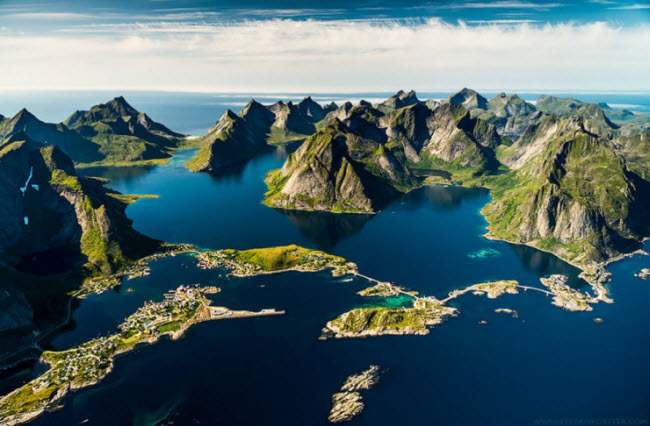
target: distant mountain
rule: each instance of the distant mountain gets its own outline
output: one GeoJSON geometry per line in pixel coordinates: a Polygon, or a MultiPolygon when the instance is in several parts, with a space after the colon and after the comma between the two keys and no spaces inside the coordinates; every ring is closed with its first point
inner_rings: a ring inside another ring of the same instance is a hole
{"type": "Polygon", "coordinates": [[[28,137],[37,141],[57,146],[76,163],[96,163],[111,164],[136,161],[159,160],[170,158],[172,151],[185,136],[171,131],[163,125],[152,120],[145,114],[139,112],[129,105],[123,97],[118,97],[107,103],[94,106],[88,111],[77,111],[62,123],[58,124],[44,123],[24,108],[12,118],[0,121],[0,140],[18,133],[24,132],[28,137]]]}
{"type": "Polygon", "coordinates": [[[551,96],[541,95],[536,104],[537,109],[548,114],[555,114],[563,117],[576,116],[583,116],[588,118],[593,123],[603,128],[612,129],[616,129],[620,127],[613,123],[607,116],[603,110],[603,105],[607,111],[612,109],[606,104],[585,103],[571,98],[562,98],[551,96]]]}
{"type": "Polygon", "coordinates": [[[516,94],[508,95],[502,92],[493,98],[488,102],[487,109],[494,113],[495,117],[504,118],[527,115],[537,112],[535,106],[525,101],[516,94]]]}
{"type": "Polygon", "coordinates": [[[375,107],[382,112],[388,112],[405,107],[421,103],[417,97],[416,92],[412,90],[407,93],[401,90],[394,95],[389,98],[375,107]]]}
{"type": "Polygon", "coordinates": [[[469,110],[476,109],[482,109],[487,110],[488,100],[477,92],[471,89],[463,88],[463,89],[447,98],[444,102],[446,103],[450,103],[457,106],[462,106],[469,110]]]}
{"type": "Polygon", "coordinates": [[[120,194],[105,189],[101,180],[81,177],[76,174],[72,160],[56,146],[35,141],[23,133],[16,133],[4,141],[0,148],[0,262],[10,265],[17,265],[26,260],[45,256],[58,258],[58,263],[79,262],[90,273],[110,273],[129,261],[154,251],[158,246],[158,242],[140,234],[132,228],[131,221],[125,214],[126,204],[120,194]]]}
{"type": "Polygon", "coordinates": [[[76,111],[62,123],[76,132],[82,137],[96,144],[105,162],[130,162],[134,161],[159,160],[169,158],[173,149],[184,139],[184,135],[172,131],[163,125],[154,121],[144,113],[139,112],[120,96],[106,103],[94,106],[88,111],[76,111]]]}
{"type": "Polygon", "coordinates": [[[188,168],[193,171],[212,171],[247,159],[268,148],[267,139],[270,129],[275,120],[274,113],[262,105],[253,100],[238,115],[229,110],[225,112],[215,125],[209,129],[207,134],[199,139],[202,147],[194,158],[187,163],[188,168]]]}
{"type": "Polygon", "coordinates": [[[27,109],[23,109],[11,118],[7,118],[0,122],[0,140],[10,137],[14,135],[23,133],[32,139],[45,143],[58,146],[60,149],[69,154],[74,161],[81,162],[90,162],[102,160],[102,155],[99,151],[99,147],[68,128],[62,124],[56,124],[46,123],[40,120],[32,114],[27,109]]]}
{"type": "Polygon", "coordinates": [[[208,171],[213,172],[221,168],[242,162],[266,150],[269,146],[302,140],[313,134],[316,130],[317,123],[325,119],[328,113],[336,110],[336,104],[332,103],[325,108],[308,97],[297,104],[280,101],[268,106],[263,105],[252,99],[238,115],[228,110],[209,131],[195,142],[201,146],[197,154],[187,165],[192,171],[208,171]]]}
{"type": "Polygon", "coordinates": [[[406,157],[420,167],[441,168],[449,167],[453,164],[462,167],[472,167],[477,174],[493,172],[499,167],[495,159],[494,149],[503,142],[495,127],[475,118],[471,118],[470,113],[464,107],[446,103],[433,110],[421,105],[415,105],[398,110],[389,116],[388,127],[386,131],[391,141],[399,141],[404,148],[406,157]]]}
{"type": "Polygon", "coordinates": [[[269,187],[265,204],[285,209],[320,210],[339,212],[375,212],[396,196],[421,185],[424,179],[416,174],[415,170],[441,169],[462,167],[471,170],[471,174],[490,174],[499,167],[493,150],[502,143],[494,127],[478,119],[473,119],[465,108],[448,103],[432,110],[420,102],[395,110],[387,109],[387,114],[365,102],[355,106],[345,105],[330,114],[329,124],[304,142],[302,146],[288,158],[282,169],[269,173],[266,180],[269,187]]]}
{"type": "Polygon", "coordinates": [[[470,89],[465,89],[439,104],[424,105],[420,102],[394,109],[400,99],[413,98],[401,92],[375,108],[364,102],[357,105],[345,104],[328,114],[318,126],[320,130],[306,141],[285,163],[282,169],[270,172],[266,180],[268,187],[265,204],[284,209],[341,212],[375,212],[399,194],[431,182],[443,182],[492,188],[493,201],[483,209],[492,237],[542,248],[583,268],[593,261],[602,261],[637,247],[642,238],[650,234],[650,184],[645,179],[650,173],[647,165],[650,133],[641,126],[623,131],[608,120],[600,106],[569,101],[542,98],[542,112],[516,95],[499,94],[489,101],[470,89]],[[513,144],[504,134],[516,139],[513,144]],[[559,109],[550,109],[556,103],[559,109]]]}

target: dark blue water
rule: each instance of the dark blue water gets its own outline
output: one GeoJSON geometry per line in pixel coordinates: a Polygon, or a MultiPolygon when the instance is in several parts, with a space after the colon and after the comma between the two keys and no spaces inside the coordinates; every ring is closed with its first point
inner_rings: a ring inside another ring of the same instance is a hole
{"type": "MultiPolygon", "coordinates": [[[[331,277],[328,273],[290,273],[242,279],[226,278],[222,270],[198,270],[191,255],[154,261],[151,275],[125,282],[122,288],[82,300],[74,313],[75,326],[53,339],[53,349],[64,349],[100,334],[109,333],[146,300],[160,300],[162,292],[182,284],[200,283],[220,286],[224,291],[213,296],[214,303],[237,309],[285,308],[285,316],[208,322],[193,326],[180,341],[163,340],[118,357],[114,371],[99,385],[69,394],[62,409],[36,419],[35,425],[70,425],[89,419],[88,425],[155,424],[164,419],[179,424],[257,424],[298,425],[325,424],[331,397],[347,376],[375,363],[389,369],[380,383],[365,395],[367,407],[351,424],[478,425],[570,424],[573,420],[602,425],[608,419],[647,419],[650,415],[650,370],[647,366],[650,325],[650,284],[631,275],[650,264],[648,257],[630,258],[611,266],[613,305],[598,305],[593,313],[569,313],[551,305],[549,299],[540,294],[508,295],[494,301],[468,294],[456,302],[462,315],[432,330],[428,336],[390,336],[364,339],[319,341],[320,330],[328,320],[349,309],[369,302],[354,294],[367,283],[331,277]],[[499,306],[519,310],[518,320],[492,311],[499,306]],[[595,316],[605,319],[601,325],[594,322],[595,316]]],[[[584,288],[573,267],[537,250],[483,239],[486,223],[478,212],[491,198],[486,190],[436,186],[415,190],[374,216],[284,212],[262,206],[265,173],[280,166],[287,151],[272,152],[218,176],[189,173],[182,165],[192,154],[191,150],[180,152],[170,165],[146,168],[86,169],[85,173],[111,178],[109,186],[125,193],[158,194],[159,199],[142,199],[126,209],[138,231],[168,241],[193,243],[206,248],[249,248],[294,243],[342,255],[358,264],[363,273],[439,297],[454,289],[489,279],[518,279],[522,284],[537,285],[540,276],[558,272],[571,276],[573,285],[584,288]],[[476,257],[477,252],[489,249],[490,257],[476,257]]]]}

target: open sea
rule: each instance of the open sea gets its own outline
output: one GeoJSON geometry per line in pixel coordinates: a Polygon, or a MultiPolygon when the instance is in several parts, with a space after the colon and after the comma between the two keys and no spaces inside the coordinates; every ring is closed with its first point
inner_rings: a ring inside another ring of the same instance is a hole
{"type": "MultiPolygon", "coordinates": [[[[128,280],[118,289],[79,301],[73,314],[74,325],[52,338],[50,349],[62,350],[99,335],[114,332],[118,324],[147,300],[161,300],[164,292],[181,284],[219,285],[223,292],[210,296],[216,305],[249,310],[273,308],[286,310],[286,315],[207,322],[193,325],[179,341],[165,339],[117,357],[114,370],[100,384],[68,394],[61,409],[38,417],[33,425],[159,425],[326,425],[332,397],[348,376],[376,363],[386,370],[378,385],[364,394],[365,409],[350,425],[467,425],[648,424],[650,420],[650,283],[632,276],[643,267],[650,267],[649,257],[637,256],[612,264],[611,294],[616,303],[595,305],[594,312],[572,313],[553,306],[550,299],[537,291],[491,299],[467,294],[453,302],[461,313],[423,336],[386,336],[361,339],[317,340],[325,323],[352,308],[372,303],[354,293],[367,286],[365,279],[334,278],[328,273],[287,273],[240,279],[226,277],[222,270],[200,270],[191,256],[184,255],[153,261],[150,276],[128,280]],[[493,312],[498,307],[518,310],[519,318],[493,312]]],[[[479,211],[490,199],[489,190],[433,186],[411,192],[373,216],[279,211],[262,205],[265,173],[281,166],[292,146],[268,153],[218,175],[190,173],[183,165],[196,150],[181,150],[167,166],[82,169],[81,173],[110,179],[108,186],[123,193],[158,194],[160,198],[139,200],[126,209],[137,230],[154,238],[214,249],[266,247],[293,243],[338,254],[358,264],[361,273],[442,298],[450,291],[487,280],[514,279],[525,285],[538,286],[540,277],[555,273],[567,274],[573,287],[588,290],[575,268],[546,253],[531,248],[484,239],[486,224],[479,211]]],[[[9,117],[24,106],[45,121],[62,121],[72,112],[123,94],[132,105],[173,130],[194,135],[203,134],[228,107],[237,111],[252,97],[263,103],[302,98],[295,95],[229,95],[138,92],[129,93],[6,93],[0,100],[0,112],[9,117]]],[[[576,99],[609,103],[613,107],[650,112],[650,95],[573,94],[576,99]]],[[[388,93],[320,94],[312,97],[319,102],[387,98],[388,93]]],[[[44,369],[33,363],[0,384],[27,382],[44,369]]],[[[443,98],[444,93],[423,93],[419,98],[443,98]]],[[[523,94],[524,99],[536,100],[536,94],[523,94]]]]}

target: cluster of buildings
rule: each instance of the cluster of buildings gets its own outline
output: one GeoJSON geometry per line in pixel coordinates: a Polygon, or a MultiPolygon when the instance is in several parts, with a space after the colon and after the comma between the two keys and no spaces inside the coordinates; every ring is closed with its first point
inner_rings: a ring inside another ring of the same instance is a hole
{"type": "Polygon", "coordinates": [[[91,382],[100,379],[105,373],[110,364],[110,358],[114,353],[118,346],[118,339],[116,335],[106,337],[100,337],[79,347],[63,352],[46,353],[44,356],[48,362],[52,363],[53,368],[43,375],[39,377],[33,387],[35,391],[42,388],[47,388],[53,384],[61,385],[67,382],[91,382]]]}
{"type": "Polygon", "coordinates": [[[194,313],[201,303],[203,298],[204,291],[197,286],[181,286],[174,290],[164,294],[164,301],[156,303],[147,302],[133,314],[128,317],[119,327],[123,336],[129,337],[138,333],[148,333],[155,330],[160,326],[171,322],[177,319],[189,319],[194,313]]]}
{"type": "Polygon", "coordinates": [[[111,362],[111,358],[120,347],[129,346],[137,341],[141,335],[160,333],[159,327],[176,321],[180,322],[192,318],[201,304],[205,291],[197,286],[181,286],[175,290],[166,293],[163,301],[157,303],[146,302],[144,306],[124,320],[119,326],[120,333],[105,337],[100,337],[78,347],[62,352],[48,352],[44,354],[44,360],[52,365],[52,369],[37,379],[33,386],[35,391],[46,388],[52,385],[61,385],[68,382],[77,382],[81,383],[90,382],[100,379],[105,373],[111,362]]]}

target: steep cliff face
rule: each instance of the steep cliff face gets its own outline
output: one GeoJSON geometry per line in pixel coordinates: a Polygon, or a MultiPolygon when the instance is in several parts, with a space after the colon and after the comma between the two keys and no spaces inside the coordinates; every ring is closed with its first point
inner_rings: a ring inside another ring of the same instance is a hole
{"type": "Polygon", "coordinates": [[[158,242],[136,232],[124,212],[126,205],[103,187],[103,182],[90,178],[83,178],[76,175],[72,161],[58,148],[50,145],[46,146],[32,140],[23,134],[18,134],[3,143],[0,154],[0,256],[6,264],[17,265],[26,259],[37,259],[43,255],[56,257],[58,252],[62,257],[61,262],[66,262],[73,258],[84,266],[91,273],[109,273],[128,261],[152,252],[158,247],[158,242]]]}
{"type": "Polygon", "coordinates": [[[404,165],[404,159],[400,152],[393,152],[382,143],[353,134],[343,123],[337,122],[309,137],[296,152],[290,155],[282,169],[271,172],[266,178],[269,189],[265,203],[271,206],[288,209],[367,213],[376,211],[398,192],[407,190],[417,184],[417,180],[404,165]]]}
{"type": "Polygon", "coordinates": [[[626,159],[626,163],[629,168],[644,179],[650,181],[650,129],[641,129],[630,134],[622,135],[614,140],[614,144],[618,152],[626,159]]]}
{"type": "Polygon", "coordinates": [[[197,154],[187,165],[192,171],[209,171],[240,162],[255,155],[268,147],[266,141],[269,130],[276,118],[273,112],[257,102],[253,100],[238,115],[229,110],[224,113],[214,126],[209,129],[206,135],[201,138],[202,147],[197,154]]]}
{"type": "Polygon", "coordinates": [[[503,177],[493,192],[493,201],[485,207],[483,212],[488,220],[490,235],[510,241],[530,244],[551,251],[576,264],[585,264],[592,260],[600,261],[630,249],[648,232],[649,184],[627,169],[625,162],[616,151],[609,140],[589,130],[590,122],[580,117],[564,120],[551,118],[528,130],[520,145],[527,148],[522,156],[511,158],[510,163],[520,169],[503,177]]]}

